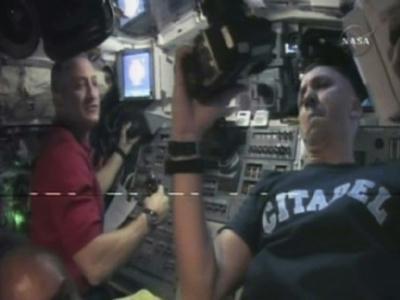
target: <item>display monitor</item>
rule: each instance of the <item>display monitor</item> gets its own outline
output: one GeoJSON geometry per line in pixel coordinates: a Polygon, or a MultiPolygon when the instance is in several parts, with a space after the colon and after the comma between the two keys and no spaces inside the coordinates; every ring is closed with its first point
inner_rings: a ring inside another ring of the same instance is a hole
{"type": "Polygon", "coordinates": [[[120,26],[122,27],[126,24],[135,19],[146,12],[145,0],[118,0],[118,5],[122,12],[123,12],[124,16],[120,18],[120,26]]]}
{"type": "Polygon", "coordinates": [[[125,50],[119,54],[118,63],[118,79],[120,90],[120,96],[122,101],[131,100],[154,100],[154,73],[153,54],[150,48],[145,49],[125,50]]]}
{"type": "Polygon", "coordinates": [[[133,36],[155,36],[157,32],[151,11],[150,6],[150,0],[118,0],[118,5],[123,14],[119,19],[118,29],[122,32],[128,35],[133,36]]]}

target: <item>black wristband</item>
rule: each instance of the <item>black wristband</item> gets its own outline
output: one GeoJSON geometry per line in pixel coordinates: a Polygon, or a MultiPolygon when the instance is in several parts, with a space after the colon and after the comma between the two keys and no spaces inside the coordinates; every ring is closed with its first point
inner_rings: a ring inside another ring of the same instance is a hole
{"type": "Polygon", "coordinates": [[[168,152],[169,156],[173,157],[186,156],[192,156],[199,155],[199,147],[198,143],[194,142],[187,142],[169,141],[168,144],[168,152]]]}
{"type": "Polygon", "coordinates": [[[115,152],[121,156],[124,161],[127,159],[127,154],[126,154],[118,147],[116,148],[115,148],[114,152],[115,152]]]}
{"type": "Polygon", "coordinates": [[[199,158],[195,158],[197,159],[182,160],[176,161],[178,160],[170,160],[170,159],[165,161],[165,173],[170,175],[180,173],[193,173],[198,174],[203,172],[203,160],[199,158]]]}

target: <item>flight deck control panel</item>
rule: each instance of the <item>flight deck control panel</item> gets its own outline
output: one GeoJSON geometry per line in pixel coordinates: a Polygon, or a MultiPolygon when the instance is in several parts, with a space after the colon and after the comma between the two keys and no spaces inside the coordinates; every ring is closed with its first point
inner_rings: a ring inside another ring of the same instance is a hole
{"type": "MultiPolygon", "coordinates": [[[[276,126],[265,128],[242,128],[236,132],[242,136],[240,143],[221,160],[212,155],[205,155],[206,170],[204,174],[202,192],[206,219],[211,235],[215,236],[220,228],[232,219],[251,190],[264,173],[269,170],[287,171],[292,170],[298,155],[298,127],[276,126]]],[[[176,262],[173,240],[172,216],[170,212],[167,220],[157,227],[144,241],[141,246],[124,266],[120,268],[111,281],[126,291],[133,292],[134,287],[141,286],[146,288],[165,299],[175,299],[177,293],[176,262]]],[[[149,144],[143,146],[138,155],[135,178],[144,183],[143,177],[150,177],[163,184],[167,192],[171,191],[171,177],[164,174],[164,163],[167,153],[167,145],[169,138],[169,129],[162,129],[149,144]]],[[[205,149],[210,154],[218,150],[205,149]]],[[[135,211],[130,217],[134,218],[139,211],[135,211]]],[[[219,142],[224,144],[224,140],[219,142]]]]}

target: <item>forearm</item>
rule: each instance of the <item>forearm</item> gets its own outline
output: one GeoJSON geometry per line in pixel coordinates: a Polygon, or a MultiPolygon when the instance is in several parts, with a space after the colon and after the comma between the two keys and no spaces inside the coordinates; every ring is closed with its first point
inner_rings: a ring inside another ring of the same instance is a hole
{"type": "Polygon", "coordinates": [[[100,235],[92,241],[86,247],[86,257],[84,270],[86,271],[86,276],[92,285],[97,285],[103,281],[118,267],[127,261],[144,237],[149,231],[146,215],[142,214],[139,217],[123,228],[109,233],[105,233],[100,235]]]}
{"type": "Polygon", "coordinates": [[[102,193],[106,193],[110,188],[114,181],[117,174],[121,167],[123,163],[123,159],[122,158],[119,154],[115,153],[113,153],[104,166],[96,173],[96,177],[99,183],[102,193]]]}
{"type": "Polygon", "coordinates": [[[200,175],[192,174],[178,174],[174,176],[174,192],[183,194],[183,196],[175,196],[173,203],[176,251],[178,262],[178,271],[182,294],[182,299],[213,299],[214,285],[216,281],[217,268],[213,246],[207,231],[202,204],[201,193],[202,179],[200,175]],[[199,197],[190,193],[199,193],[199,197]]]}

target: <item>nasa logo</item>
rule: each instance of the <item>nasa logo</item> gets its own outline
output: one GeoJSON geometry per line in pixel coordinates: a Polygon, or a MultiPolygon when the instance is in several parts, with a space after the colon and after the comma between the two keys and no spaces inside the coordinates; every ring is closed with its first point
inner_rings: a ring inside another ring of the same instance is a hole
{"type": "Polygon", "coordinates": [[[373,36],[373,32],[366,32],[364,28],[358,25],[353,25],[346,28],[343,32],[341,38],[341,46],[344,47],[349,48],[352,52],[354,56],[362,56],[368,52],[372,45],[373,36]]]}
{"type": "Polygon", "coordinates": [[[366,37],[352,37],[348,38],[344,37],[343,39],[342,37],[342,45],[350,46],[354,47],[359,46],[369,46],[370,44],[370,42],[368,38],[366,37]]]}

